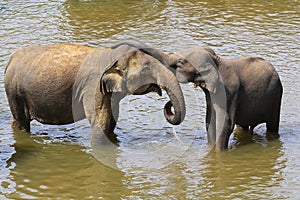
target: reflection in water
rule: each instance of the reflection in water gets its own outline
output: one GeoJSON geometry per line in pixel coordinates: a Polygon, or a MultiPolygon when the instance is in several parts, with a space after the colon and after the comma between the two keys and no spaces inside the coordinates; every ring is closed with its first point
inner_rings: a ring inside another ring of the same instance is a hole
{"type": "Polygon", "coordinates": [[[212,199],[225,197],[230,199],[247,197],[251,198],[251,194],[255,194],[255,198],[262,199],[272,199],[283,198],[284,194],[276,193],[275,195],[273,190],[278,187],[283,178],[280,171],[286,167],[286,161],[281,159],[282,154],[281,149],[282,145],[279,141],[270,142],[266,147],[259,145],[253,143],[228,152],[224,152],[212,153],[202,162],[205,167],[201,176],[203,177],[203,183],[199,188],[210,188],[209,198],[212,199]],[[272,185],[273,189],[270,188],[272,185]]]}
{"type": "Polygon", "coordinates": [[[257,144],[261,144],[262,146],[266,146],[268,142],[266,136],[261,135],[255,132],[256,131],[245,130],[241,128],[236,128],[234,131],[233,140],[231,148],[236,148],[241,145],[245,145],[253,143],[253,142],[257,144]]]}
{"type": "MultiPolygon", "coordinates": [[[[250,198],[275,199],[288,197],[283,190],[279,191],[281,182],[283,181],[282,171],[286,166],[286,161],[283,157],[282,147],[282,143],[278,140],[262,144],[253,142],[225,152],[218,152],[212,151],[208,154],[209,150],[196,141],[177,161],[159,170],[151,169],[147,166],[141,167],[136,167],[134,158],[126,157],[128,164],[121,169],[125,172],[127,186],[138,196],[142,196],[146,195],[153,198],[158,198],[162,196],[179,199],[183,197],[190,199],[246,199],[250,198]]],[[[244,139],[240,134],[239,139],[235,138],[237,142],[246,141],[250,138],[248,134],[244,139]]]]}
{"type": "MultiPolygon", "coordinates": [[[[126,30],[142,28],[153,20],[160,17],[159,14],[166,6],[165,2],[153,1],[145,1],[147,0],[140,1],[136,0],[132,1],[119,1],[115,0],[111,1],[88,1],[84,2],[80,1],[68,0],[64,3],[64,9],[62,12],[62,23],[59,27],[63,32],[67,33],[69,38],[74,36],[78,40],[89,42],[89,45],[94,45],[99,46],[99,41],[107,39],[126,30]]],[[[112,42],[110,38],[108,42],[112,42]]]]}
{"type": "Polygon", "coordinates": [[[8,164],[11,169],[9,179],[15,183],[15,192],[6,197],[16,199],[22,198],[26,199],[31,198],[45,198],[49,197],[53,198],[70,199],[74,198],[79,199],[93,198],[97,199],[100,197],[118,199],[125,195],[129,192],[122,183],[124,174],[120,171],[114,170],[103,165],[86,153],[86,149],[78,145],[58,143],[44,144],[45,137],[36,136],[22,132],[15,132],[14,135],[15,142],[14,146],[16,153],[9,159],[8,164]],[[115,180],[112,182],[107,180],[115,180]]]}

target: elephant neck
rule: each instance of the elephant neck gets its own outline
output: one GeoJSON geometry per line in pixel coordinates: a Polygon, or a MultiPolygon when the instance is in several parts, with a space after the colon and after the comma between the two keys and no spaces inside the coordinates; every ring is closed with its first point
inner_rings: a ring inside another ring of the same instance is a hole
{"type": "Polygon", "coordinates": [[[222,65],[226,67],[231,67],[229,68],[234,67],[240,66],[240,58],[228,59],[223,59],[225,58],[221,59],[220,65],[222,65]]]}
{"type": "Polygon", "coordinates": [[[220,57],[216,55],[215,57],[215,61],[217,64],[217,66],[221,66],[224,62],[225,60],[220,57]]]}

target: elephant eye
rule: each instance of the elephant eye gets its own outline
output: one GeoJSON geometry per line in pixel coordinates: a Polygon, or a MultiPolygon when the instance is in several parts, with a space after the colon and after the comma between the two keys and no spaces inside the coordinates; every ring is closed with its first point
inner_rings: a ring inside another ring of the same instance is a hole
{"type": "Polygon", "coordinates": [[[149,62],[145,62],[147,63],[144,63],[142,68],[144,69],[148,69],[150,67],[150,63],[149,62]]]}
{"type": "Polygon", "coordinates": [[[177,63],[178,68],[179,67],[183,67],[186,62],[186,60],[184,59],[179,59],[177,63]]]}
{"type": "Polygon", "coordinates": [[[150,70],[150,64],[151,63],[147,62],[143,64],[141,70],[142,73],[148,73],[150,70]]]}
{"type": "Polygon", "coordinates": [[[149,64],[145,64],[144,66],[143,64],[143,68],[149,68],[149,64]]]}

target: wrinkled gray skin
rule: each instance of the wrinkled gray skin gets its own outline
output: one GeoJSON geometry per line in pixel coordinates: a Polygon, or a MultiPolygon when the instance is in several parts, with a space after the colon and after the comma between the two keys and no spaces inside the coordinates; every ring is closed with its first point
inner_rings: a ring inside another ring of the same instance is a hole
{"type": "Polygon", "coordinates": [[[175,75],[169,70],[153,55],[127,45],[120,45],[116,48],[93,48],[84,46],[69,44],[51,44],[53,45],[24,47],[19,49],[11,56],[5,71],[5,88],[9,104],[13,117],[12,127],[30,132],[30,121],[35,120],[45,124],[54,124],[59,125],[72,123],[87,117],[94,131],[93,138],[102,138],[104,134],[112,141],[117,142],[116,136],[113,132],[118,118],[119,110],[119,101],[127,95],[132,94],[140,95],[152,92],[156,92],[161,96],[161,89],[165,89],[171,100],[165,105],[165,118],[172,124],[176,125],[182,122],[185,116],[185,104],[181,89],[175,75]],[[171,111],[172,106],[174,107],[174,115],[171,111]]]}
{"type": "Polygon", "coordinates": [[[245,129],[253,130],[255,126],[261,123],[266,123],[267,131],[267,136],[275,137],[279,137],[278,133],[280,116],[281,99],[283,90],[281,82],[275,68],[268,62],[261,58],[255,57],[245,57],[229,60],[218,57],[212,49],[208,47],[200,47],[198,46],[181,51],[177,54],[173,54],[169,56],[173,59],[177,59],[176,65],[171,65],[176,71],[176,76],[179,82],[184,83],[191,82],[202,88],[205,93],[207,105],[206,122],[206,126],[208,137],[208,142],[215,145],[216,150],[223,150],[228,148],[228,141],[235,124],[245,129]]]}

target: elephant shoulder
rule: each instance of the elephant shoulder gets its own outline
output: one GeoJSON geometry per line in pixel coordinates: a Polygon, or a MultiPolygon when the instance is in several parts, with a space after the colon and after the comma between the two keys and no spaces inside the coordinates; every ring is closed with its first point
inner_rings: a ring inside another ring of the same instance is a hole
{"type": "Polygon", "coordinates": [[[79,67],[77,75],[76,75],[73,87],[74,97],[77,98],[81,100],[84,96],[94,96],[96,91],[97,86],[98,87],[100,82],[100,78],[103,72],[105,67],[111,63],[110,54],[110,52],[106,51],[104,50],[106,49],[95,49],[85,57],[82,61],[79,67]]]}
{"type": "Polygon", "coordinates": [[[219,73],[221,80],[220,80],[224,85],[229,93],[235,93],[238,89],[240,86],[240,78],[235,68],[234,63],[230,62],[232,61],[227,61],[220,65],[219,68],[219,73]]]}

